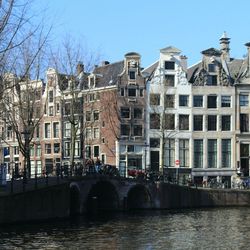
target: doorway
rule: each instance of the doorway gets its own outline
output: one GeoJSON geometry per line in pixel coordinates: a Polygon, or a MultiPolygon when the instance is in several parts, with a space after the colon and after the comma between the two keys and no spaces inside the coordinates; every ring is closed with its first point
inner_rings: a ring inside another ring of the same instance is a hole
{"type": "Polygon", "coordinates": [[[158,173],[159,169],[159,151],[150,151],[150,160],[151,170],[153,171],[157,171],[158,173]]]}
{"type": "Polygon", "coordinates": [[[241,172],[244,177],[250,176],[249,175],[249,144],[241,144],[240,147],[240,160],[241,172]]]}

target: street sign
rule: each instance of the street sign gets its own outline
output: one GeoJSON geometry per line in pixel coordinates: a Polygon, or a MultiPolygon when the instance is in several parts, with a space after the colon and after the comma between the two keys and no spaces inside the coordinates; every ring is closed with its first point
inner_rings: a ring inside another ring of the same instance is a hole
{"type": "Polygon", "coordinates": [[[180,164],[180,161],[179,160],[175,160],[175,164],[178,165],[180,164]]]}

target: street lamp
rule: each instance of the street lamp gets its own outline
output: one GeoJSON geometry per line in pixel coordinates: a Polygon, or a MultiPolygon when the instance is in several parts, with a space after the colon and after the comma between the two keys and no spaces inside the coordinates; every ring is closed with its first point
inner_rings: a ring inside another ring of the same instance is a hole
{"type": "Polygon", "coordinates": [[[25,152],[25,156],[26,160],[25,158],[24,171],[24,175],[23,179],[25,183],[26,181],[27,176],[27,172],[28,170],[28,175],[30,178],[30,169],[27,169],[27,163],[28,165],[27,158],[27,154],[29,154],[29,148],[28,146],[30,145],[28,145],[30,133],[28,128],[25,128],[23,132],[20,133],[24,135],[24,144],[25,152]]]}

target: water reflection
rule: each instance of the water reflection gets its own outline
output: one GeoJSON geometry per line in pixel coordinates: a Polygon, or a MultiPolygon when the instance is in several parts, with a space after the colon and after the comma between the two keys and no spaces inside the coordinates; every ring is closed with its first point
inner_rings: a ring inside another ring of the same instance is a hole
{"type": "Polygon", "coordinates": [[[247,247],[250,243],[250,227],[248,222],[250,218],[250,208],[222,208],[218,209],[165,211],[136,212],[125,214],[107,215],[96,218],[79,217],[68,220],[55,221],[46,223],[0,227],[0,249],[102,249],[184,249],[242,249],[247,247]]]}

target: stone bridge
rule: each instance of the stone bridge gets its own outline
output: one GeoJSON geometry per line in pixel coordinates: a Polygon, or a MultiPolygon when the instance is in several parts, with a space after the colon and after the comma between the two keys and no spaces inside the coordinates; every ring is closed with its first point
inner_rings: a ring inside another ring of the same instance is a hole
{"type": "Polygon", "coordinates": [[[79,179],[71,180],[70,185],[70,214],[81,214],[87,212],[95,212],[98,210],[116,210],[139,209],[145,209],[156,208],[158,207],[157,192],[157,185],[154,183],[146,181],[139,181],[135,179],[124,179],[113,177],[99,175],[93,176],[87,176],[84,178],[79,179]]]}
{"type": "Polygon", "coordinates": [[[95,213],[99,211],[124,211],[134,209],[170,209],[211,207],[226,206],[250,206],[250,190],[210,189],[182,186],[161,182],[154,182],[143,180],[129,179],[99,175],[88,175],[61,179],[49,178],[46,182],[45,186],[40,182],[34,186],[31,179],[25,190],[18,188],[18,182],[12,192],[7,191],[0,194],[0,224],[5,223],[11,223],[58,218],[64,218],[73,215],[87,213],[85,212],[95,213]]]}

